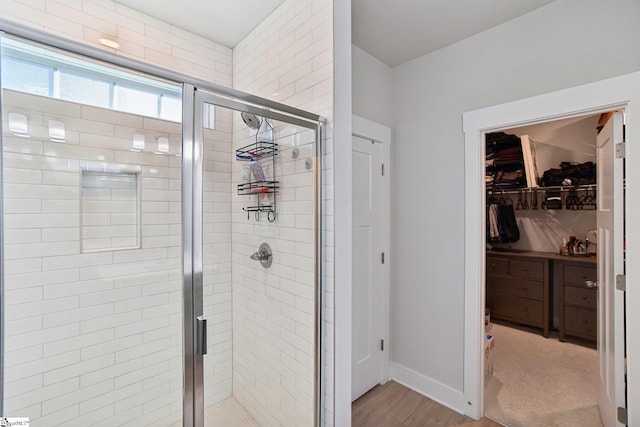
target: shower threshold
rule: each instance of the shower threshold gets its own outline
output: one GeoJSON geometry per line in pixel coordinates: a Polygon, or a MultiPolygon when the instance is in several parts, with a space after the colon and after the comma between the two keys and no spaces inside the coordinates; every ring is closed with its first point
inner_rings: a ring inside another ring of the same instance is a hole
{"type": "MultiPolygon", "coordinates": [[[[227,427],[259,427],[259,425],[251,416],[237,401],[234,397],[230,397],[205,409],[205,427],[218,427],[222,426],[227,427]]],[[[173,425],[170,427],[182,427],[182,422],[173,425]]]]}

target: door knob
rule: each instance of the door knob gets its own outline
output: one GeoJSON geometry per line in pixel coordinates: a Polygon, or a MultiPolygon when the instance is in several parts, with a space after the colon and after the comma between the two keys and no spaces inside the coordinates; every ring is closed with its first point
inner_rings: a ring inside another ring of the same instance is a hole
{"type": "Polygon", "coordinates": [[[587,280],[585,283],[588,288],[597,288],[599,287],[599,283],[600,282],[596,281],[587,280]]]}

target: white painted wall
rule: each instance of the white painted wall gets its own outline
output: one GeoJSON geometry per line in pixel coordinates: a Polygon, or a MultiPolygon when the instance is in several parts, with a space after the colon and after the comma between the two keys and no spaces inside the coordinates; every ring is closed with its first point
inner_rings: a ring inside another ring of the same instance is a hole
{"type": "Polygon", "coordinates": [[[604,3],[593,0],[566,0],[553,3],[514,20],[394,69],[394,158],[392,249],[395,261],[392,277],[392,360],[407,374],[405,382],[431,392],[434,397],[459,410],[464,410],[466,403],[461,397],[463,385],[464,259],[464,152],[461,114],[467,111],[629,72],[640,69],[640,55],[634,47],[635,40],[640,39],[640,28],[636,24],[640,11],[640,3],[632,0],[622,0],[604,3]]]}
{"type": "Polygon", "coordinates": [[[323,420],[323,425],[334,425],[340,427],[347,427],[351,425],[351,403],[352,287],[351,283],[352,275],[352,144],[352,97],[351,72],[352,66],[351,45],[351,2],[334,0],[333,20],[334,54],[334,91],[333,104],[335,120],[333,126],[334,144],[330,161],[331,169],[325,176],[330,173],[332,201],[325,208],[333,213],[331,228],[333,232],[331,237],[334,242],[332,288],[334,290],[335,302],[328,311],[335,320],[334,331],[331,332],[333,353],[328,357],[333,357],[334,361],[329,362],[333,368],[327,372],[334,375],[332,400],[326,399],[325,405],[331,405],[334,412],[334,419],[327,417],[323,420]]]}
{"type": "Polygon", "coordinates": [[[352,45],[352,81],[353,113],[359,116],[391,128],[393,122],[393,84],[392,69],[382,62],[357,46],[352,45]]]}

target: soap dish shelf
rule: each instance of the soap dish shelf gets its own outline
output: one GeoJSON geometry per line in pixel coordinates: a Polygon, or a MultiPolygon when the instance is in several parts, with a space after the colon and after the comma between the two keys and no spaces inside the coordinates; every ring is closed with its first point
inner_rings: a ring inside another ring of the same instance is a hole
{"type": "Polygon", "coordinates": [[[276,142],[262,141],[257,141],[253,143],[236,150],[236,161],[254,161],[273,157],[279,154],[276,142]]]}
{"type": "Polygon", "coordinates": [[[272,194],[276,193],[279,188],[279,181],[257,181],[253,182],[249,182],[237,185],[237,195],[249,195],[272,194]]]}

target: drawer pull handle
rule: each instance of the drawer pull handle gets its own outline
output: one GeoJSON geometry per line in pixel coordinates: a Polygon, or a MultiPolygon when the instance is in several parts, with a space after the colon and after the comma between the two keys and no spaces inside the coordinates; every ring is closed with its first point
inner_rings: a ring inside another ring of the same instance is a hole
{"type": "Polygon", "coordinates": [[[523,267],[524,272],[525,271],[528,271],[528,267],[523,267]]]}
{"type": "Polygon", "coordinates": [[[582,323],[586,325],[587,323],[588,325],[588,320],[587,319],[583,319],[582,322],[582,323]]]}
{"type": "Polygon", "coordinates": [[[594,281],[588,280],[585,283],[585,285],[589,288],[598,288],[599,285],[598,281],[594,281]]]}
{"type": "Polygon", "coordinates": [[[586,301],[587,297],[586,295],[582,295],[581,297],[584,301],[585,299],[586,301]]]}

